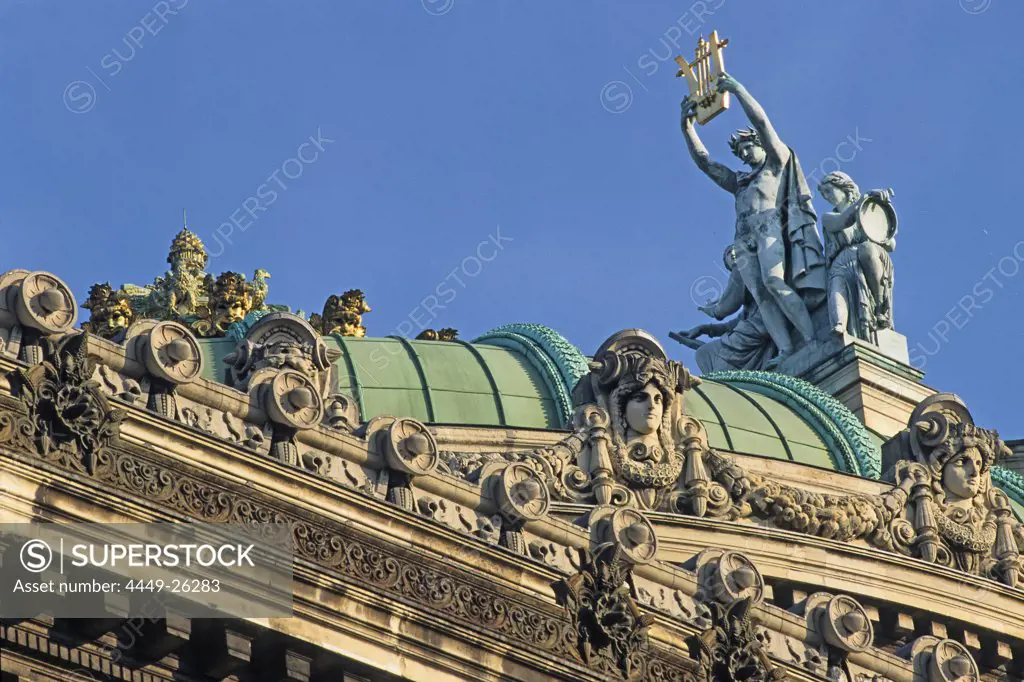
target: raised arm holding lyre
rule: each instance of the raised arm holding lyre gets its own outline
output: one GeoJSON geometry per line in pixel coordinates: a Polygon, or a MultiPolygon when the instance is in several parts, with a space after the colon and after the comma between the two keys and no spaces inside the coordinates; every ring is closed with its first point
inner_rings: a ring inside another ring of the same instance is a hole
{"type": "Polygon", "coordinates": [[[736,190],[736,173],[725,165],[711,159],[709,154],[696,132],[694,123],[696,118],[694,110],[695,104],[688,96],[681,104],[681,127],[690,155],[699,169],[725,190],[734,194],[736,190]]]}
{"type": "Polygon", "coordinates": [[[789,159],[790,152],[787,146],[782,142],[759,102],[747,91],[745,87],[729,74],[723,73],[717,81],[717,86],[720,91],[732,93],[739,102],[751,123],[759,138],[766,154],[766,162],[781,169],[789,159]]]}

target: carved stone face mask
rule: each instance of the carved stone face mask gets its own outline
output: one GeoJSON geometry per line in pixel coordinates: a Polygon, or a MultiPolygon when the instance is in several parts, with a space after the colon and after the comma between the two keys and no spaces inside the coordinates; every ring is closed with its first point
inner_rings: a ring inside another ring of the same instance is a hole
{"type": "Polygon", "coordinates": [[[632,431],[644,435],[657,431],[661,424],[663,412],[663,397],[660,391],[650,382],[642,389],[633,394],[628,400],[625,410],[625,417],[627,424],[632,431]]]}
{"type": "Polygon", "coordinates": [[[969,499],[974,497],[980,488],[981,482],[981,465],[982,459],[980,454],[976,448],[968,448],[947,463],[943,469],[942,485],[948,494],[958,499],[969,499]]]}

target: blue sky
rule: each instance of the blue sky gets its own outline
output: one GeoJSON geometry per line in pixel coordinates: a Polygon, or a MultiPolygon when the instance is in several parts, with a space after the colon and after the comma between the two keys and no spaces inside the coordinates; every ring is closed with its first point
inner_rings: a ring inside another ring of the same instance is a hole
{"type": "MultiPolygon", "coordinates": [[[[669,57],[691,50],[698,34],[716,28],[727,39],[726,66],[760,101],[809,174],[841,167],[865,188],[894,187],[901,228],[896,252],[895,319],[929,385],[962,395],[980,423],[1019,438],[1021,367],[1024,235],[1015,199],[1021,195],[1024,130],[1020,125],[1024,6],[1014,0],[831,3],[746,1],[600,2],[257,0],[117,2],[0,0],[0,270],[16,267],[53,271],[83,299],[93,281],[148,283],[164,270],[167,248],[187,207],[190,225],[216,255],[209,270],[271,271],[270,301],[317,312],[328,294],[361,287],[375,310],[364,318],[372,336],[451,325],[469,339],[499,324],[528,320],[553,326],[589,354],[616,329],[641,326],[661,337],[672,355],[692,365],[692,353],[667,339],[668,332],[704,321],[695,306],[724,279],[717,263],[734,230],[731,199],[692,167],[678,128],[678,104],[685,90],[669,57]]],[[[699,130],[714,157],[735,166],[725,141],[744,121],[737,106],[699,130]]]]}

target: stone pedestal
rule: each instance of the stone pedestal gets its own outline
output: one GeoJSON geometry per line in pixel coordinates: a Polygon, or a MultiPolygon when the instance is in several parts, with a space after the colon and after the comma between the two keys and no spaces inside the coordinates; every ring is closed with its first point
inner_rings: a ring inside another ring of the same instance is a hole
{"type": "Polygon", "coordinates": [[[937,391],[921,383],[924,373],[910,366],[906,338],[890,329],[879,333],[878,346],[848,335],[836,336],[810,343],[801,348],[780,365],[777,371],[807,380],[840,400],[870,429],[887,439],[903,430],[916,404],[937,391]]]}

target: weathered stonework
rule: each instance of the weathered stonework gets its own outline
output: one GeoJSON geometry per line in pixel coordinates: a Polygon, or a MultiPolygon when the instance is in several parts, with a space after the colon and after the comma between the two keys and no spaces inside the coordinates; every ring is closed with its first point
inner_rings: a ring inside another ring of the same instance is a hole
{"type": "MultiPolygon", "coordinates": [[[[318,682],[330,670],[389,660],[386,651],[401,651],[414,679],[609,679],[682,680],[755,679],[940,680],[951,671],[1015,671],[1015,639],[972,647],[972,637],[938,647],[914,631],[898,656],[880,645],[895,641],[888,621],[850,595],[814,595],[789,606],[782,595],[796,592],[752,555],[729,546],[692,552],[677,560],[676,523],[761,543],[767,531],[838,552],[851,545],[871,554],[882,576],[888,559],[871,545],[930,560],[934,546],[935,581],[952,574],[989,576],[1006,582],[1002,599],[1022,599],[1011,583],[1019,530],[992,487],[960,522],[952,494],[972,490],[974,477],[949,474],[950,462],[968,459],[982,467],[1002,453],[995,435],[972,426],[964,409],[944,398],[923,405],[916,421],[888,449],[904,468],[894,467],[897,485],[863,481],[879,495],[825,493],[794,464],[780,483],[770,468],[748,473],[732,454],[711,450],[700,422],[686,414],[684,396],[694,382],[682,367],[669,363],[651,337],[633,329],[611,337],[580,382],[575,429],[547,447],[457,453],[436,434],[454,432],[402,417],[381,417],[361,425],[351,397],[331,392],[328,367],[302,323],[284,314],[253,326],[229,363],[235,388],[203,379],[192,331],[174,322],[135,322],[120,346],[84,333],[37,329],[19,337],[11,331],[21,318],[4,317],[4,338],[29,338],[30,352],[12,343],[0,357],[0,457],[4,462],[0,507],[33,518],[37,502],[70,518],[109,518],[108,500],[124,500],[120,518],[291,523],[296,546],[296,617],[262,625],[225,623],[212,640],[234,642],[222,655],[190,641],[211,640],[210,625],[174,621],[155,625],[171,655],[208,670],[244,672],[262,659],[245,657],[246,640],[283,652],[275,664],[294,678],[318,682]],[[886,510],[893,548],[878,542],[879,509],[886,510]],[[400,633],[376,627],[373,613],[403,622],[400,633]],[[927,499],[935,527],[915,522],[927,499]],[[978,527],[961,541],[952,522],[978,527]],[[928,474],[900,477],[903,469],[928,474]]],[[[3,637],[14,645],[3,665],[80,666],[112,676],[114,668],[92,653],[90,640],[53,658],[32,647],[60,625],[37,620],[4,626],[3,637]]],[[[150,679],[171,679],[175,667],[163,659],[144,664],[150,679]]],[[[828,561],[817,563],[814,584],[829,584],[828,561]]],[[[942,615],[931,615],[928,632],[941,632],[942,615]]],[[[970,627],[953,624],[944,639],[970,627]]]]}

